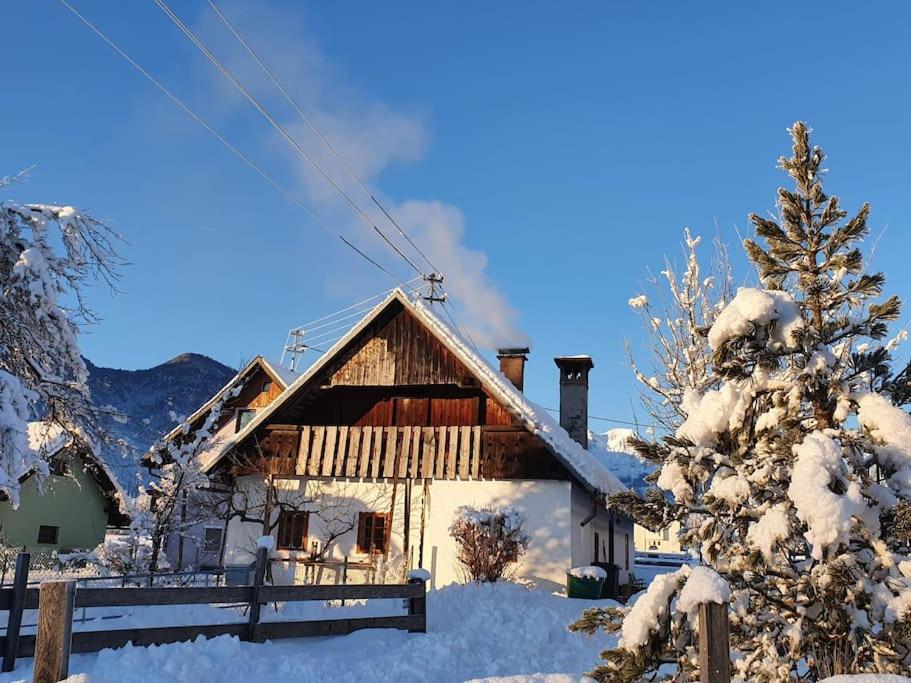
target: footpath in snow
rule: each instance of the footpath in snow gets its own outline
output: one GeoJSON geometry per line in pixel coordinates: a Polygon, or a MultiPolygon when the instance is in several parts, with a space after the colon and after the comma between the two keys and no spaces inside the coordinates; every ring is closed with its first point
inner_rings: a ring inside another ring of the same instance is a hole
{"type": "MultiPolygon", "coordinates": [[[[595,666],[603,649],[615,646],[616,638],[601,633],[591,637],[569,632],[567,626],[588,607],[613,603],[571,599],[509,583],[477,585],[453,585],[427,594],[428,633],[415,634],[389,629],[360,631],[346,636],[314,637],[254,644],[226,636],[208,640],[144,648],[130,647],[86,655],[73,655],[70,665],[71,683],[197,683],[203,681],[234,683],[273,679],[299,682],[354,681],[436,682],[445,683],[483,679],[564,683],[582,680],[582,674],[595,666]]],[[[0,683],[31,679],[32,659],[22,659],[13,673],[0,675],[0,683]]],[[[130,625],[144,622],[140,609],[128,618],[130,625]]],[[[341,616],[336,608],[323,608],[325,618],[341,616]]],[[[162,615],[150,613],[148,621],[157,622],[162,615]]],[[[226,621],[230,611],[221,610],[226,621]]],[[[115,628],[113,621],[103,627],[115,628]]]]}

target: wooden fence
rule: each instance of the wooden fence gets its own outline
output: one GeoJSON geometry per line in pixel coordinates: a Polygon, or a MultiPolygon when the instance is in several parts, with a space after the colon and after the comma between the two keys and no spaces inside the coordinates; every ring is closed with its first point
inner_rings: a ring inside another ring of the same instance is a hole
{"type": "Polygon", "coordinates": [[[236,587],[142,588],[75,588],[75,581],[45,582],[40,589],[28,588],[24,580],[13,588],[0,590],[0,609],[10,612],[8,631],[0,640],[0,651],[4,652],[3,671],[12,671],[16,657],[35,656],[35,681],[52,683],[66,678],[69,652],[83,653],[124,646],[128,643],[144,646],[193,640],[199,635],[208,638],[229,634],[251,642],[316,635],[340,635],[367,628],[394,628],[417,632],[426,631],[426,583],[416,579],[406,584],[279,586],[263,585],[267,562],[266,549],[260,549],[254,569],[252,585],[236,587]],[[246,621],[237,623],[71,632],[74,608],[194,604],[232,604],[248,606],[246,621]],[[267,603],[329,600],[383,599],[407,599],[407,614],[402,615],[307,621],[260,622],[260,606],[267,603]],[[37,634],[20,634],[22,612],[26,609],[39,609],[37,634]],[[66,648],[65,657],[59,651],[64,644],[66,648]]]}

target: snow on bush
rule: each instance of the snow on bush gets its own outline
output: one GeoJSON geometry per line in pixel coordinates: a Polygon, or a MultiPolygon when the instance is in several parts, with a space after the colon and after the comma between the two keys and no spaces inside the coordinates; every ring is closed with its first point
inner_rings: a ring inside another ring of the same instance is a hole
{"type": "Polygon", "coordinates": [[[627,612],[620,630],[619,647],[631,652],[636,652],[647,644],[650,638],[658,629],[662,620],[668,613],[671,598],[677,592],[680,581],[688,577],[691,570],[690,565],[685,565],[676,571],[655,577],[647,589],[627,612]]]}
{"type": "Polygon", "coordinates": [[[805,325],[798,305],[791,294],[783,291],[767,290],[743,287],[738,289],[736,296],[717,317],[708,334],[708,340],[713,349],[717,349],[730,340],[754,334],[760,328],[770,328],[769,336],[772,343],[783,347],[792,348],[797,344],[796,334],[805,325]]]}
{"type": "Polygon", "coordinates": [[[603,568],[594,566],[585,566],[570,569],[568,573],[571,576],[578,579],[597,580],[602,581],[607,578],[607,572],[603,568]]]}
{"type": "Polygon", "coordinates": [[[524,517],[518,508],[512,506],[476,508],[471,506],[461,506],[456,511],[449,530],[458,547],[458,559],[470,580],[481,582],[495,582],[504,577],[510,565],[514,564],[527,548],[529,539],[524,529],[524,517]]]}
{"type": "Polygon", "coordinates": [[[792,447],[796,458],[787,495],[795,505],[797,517],[808,526],[804,535],[810,545],[813,558],[821,561],[825,552],[831,548],[836,549],[848,540],[854,517],[863,515],[867,510],[858,482],[852,481],[844,487],[845,477],[842,448],[833,439],[820,432],[813,432],[805,437],[803,442],[792,447]],[[845,490],[841,493],[835,493],[832,489],[833,482],[838,482],[845,490]]]}

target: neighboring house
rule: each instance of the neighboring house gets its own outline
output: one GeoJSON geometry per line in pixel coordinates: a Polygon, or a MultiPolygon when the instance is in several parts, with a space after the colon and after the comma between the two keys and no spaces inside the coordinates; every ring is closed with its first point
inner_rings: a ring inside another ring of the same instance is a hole
{"type": "Polygon", "coordinates": [[[654,532],[638,524],[635,525],[635,545],[637,551],[652,552],[675,553],[681,553],[682,551],[679,539],[680,523],[675,521],[662,529],[654,532]]]}
{"type": "Polygon", "coordinates": [[[0,536],[6,546],[42,547],[52,549],[93,549],[103,541],[107,528],[127,525],[129,521],[123,510],[123,495],[115,479],[101,459],[58,426],[40,422],[29,423],[29,446],[48,459],[50,472],[40,489],[34,472],[21,479],[20,505],[15,509],[7,498],[0,501],[0,536]]]}
{"type": "MultiPolygon", "coordinates": [[[[243,429],[213,450],[206,469],[234,487],[235,497],[270,513],[279,557],[295,563],[314,553],[323,559],[348,557],[351,562],[379,561],[430,569],[435,587],[462,579],[449,529],[458,506],[516,505],[525,516],[530,545],[517,564],[517,575],[553,585],[564,585],[566,569],[596,561],[617,563],[624,582],[635,558],[632,520],[606,506],[605,496],[626,489],[587,449],[588,374],[593,366],[590,356],[557,357],[560,381],[560,423],[524,397],[522,389],[527,349],[502,349],[498,372],[422,302],[396,289],[243,429]]],[[[234,517],[228,527],[225,564],[249,562],[264,524],[234,517]]]]}
{"type": "MultiPolygon", "coordinates": [[[[234,398],[228,398],[221,411],[219,423],[211,440],[210,448],[227,440],[249,423],[256,414],[279,396],[297,375],[262,356],[257,356],[248,363],[202,406],[186,419],[190,433],[202,426],[214,406],[230,391],[241,385],[239,393],[234,398]]],[[[183,530],[169,534],[165,548],[171,567],[177,571],[189,568],[210,568],[222,565],[224,529],[224,520],[211,517],[209,502],[215,494],[206,494],[195,500],[190,500],[178,510],[175,525],[183,530]],[[181,520],[187,520],[186,526],[181,520]]],[[[174,440],[185,437],[183,425],[179,425],[165,436],[163,440],[174,440]]]]}

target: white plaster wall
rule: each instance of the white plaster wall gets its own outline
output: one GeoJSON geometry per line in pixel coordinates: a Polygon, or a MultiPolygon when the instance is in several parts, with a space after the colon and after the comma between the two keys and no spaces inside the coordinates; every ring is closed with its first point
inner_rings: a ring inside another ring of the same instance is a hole
{"type": "Polygon", "coordinates": [[[456,546],[448,531],[456,509],[462,505],[471,505],[475,507],[513,505],[522,510],[526,520],[526,530],[530,537],[529,547],[515,567],[515,577],[530,579],[547,588],[565,588],[565,573],[571,561],[570,514],[570,483],[565,481],[512,480],[508,481],[452,481],[434,480],[429,485],[429,503],[425,534],[423,566],[431,571],[433,588],[465,580],[456,559],[456,546]]]}
{"type": "MultiPolygon", "coordinates": [[[[524,513],[530,546],[515,567],[515,577],[530,579],[547,588],[556,589],[565,587],[565,571],[572,566],[571,507],[572,485],[565,481],[427,481],[412,481],[408,554],[404,556],[405,481],[398,482],[390,545],[390,560],[405,561],[409,567],[423,566],[432,572],[432,587],[439,587],[464,580],[455,553],[455,544],[448,531],[455,511],[460,505],[488,506],[514,505],[524,513]],[[424,519],[424,536],[421,544],[421,515],[424,519]]],[[[278,495],[302,495],[313,486],[320,486],[324,495],[348,502],[353,512],[360,510],[386,512],[390,509],[393,484],[386,480],[307,480],[303,478],[289,478],[277,481],[278,495]]],[[[248,564],[253,561],[257,539],[262,535],[261,523],[242,522],[235,518],[229,523],[226,541],[225,564],[248,564]]],[[[334,559],[348,557],[352,562],[366,557],[357,554],[355,529],[338,539],[331,554],[334,559]]],[[[263,476],[238,478],[238,487],[260,501],[265,489],[263,476]]],[[[323,529],[317,515],[311,513],[309,535],[310,539],[322,536],[323,529]]],[[[277,550],[278,557],[293,559],[298,553],[277,550]]]]}
{"type": "MultiPolygon", "coordinates": [[[[594,543],[595,532],[599,535],[599,547],[598,557],[601,562],[609,562],[610,511],[602,504],[598,506],[595,517],[584,526],[581,525],[592,512],[591,495],[579,487],[572,487],[572,563],[574,567],[589,565],[595,560],[594,543]]],[[[615,510],[614,515],[614,561],[620,568],[619,583],[623,584],[629,581],[629,573],[634,568],[635,554],[635,543],[632,520],[615,510]]]]}
{"type": "MultiPolygon", "coordinates": [[[[390,481],[361,480],[311,479],[300,477],[290,477],[275,480],[276,496],[300,506],[300,502],[308,498],[320,501],[299,508],[310,510],[308,542],[325,539],[327,535],[327,526],[316,512],[322,507],[327,517],[356,519],[360,511],[389,513],[392,503],[392,494],[395,487],[395,505],[390,542],[390,557],[401,555],[404,550],[404,516],[407,484],[403,479],[394,487],[390,481]],[[331,504],[333,508],[330,516],[328,508],[331,504]]],[[[257,540],[262,534],[262,524],[258,522],[243,522],[236,517],[229,522],[225,555],[225,564],[246,564],[253,561],[257,540]]],[[[354,561],[368,558],[357,551],[356,525],[353,530],[339,537],[334,543],[329,558],[341,560],[346,557],[354,561]]],[[[412,488],[410,527],[411,547],[408,554],[416,558],[418,550],[414,545],[419,533],[421,497],[421,482],[414,482],[412,488]]],[[[258,475],[238,478],[237,487],[249,496],[248,500],[262,502],[265,490],[264,478],[258,475]]],[[[291,559],[309,552],[277,550],[276,555],[280,558],[291,559]]],[[[278,509],[273,512],[273,522],[277,519],[278,509]]],[[[278,529],[273,529],[272,536],[276,535],[278,529]]]]}

